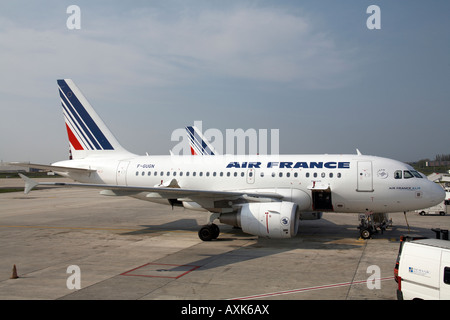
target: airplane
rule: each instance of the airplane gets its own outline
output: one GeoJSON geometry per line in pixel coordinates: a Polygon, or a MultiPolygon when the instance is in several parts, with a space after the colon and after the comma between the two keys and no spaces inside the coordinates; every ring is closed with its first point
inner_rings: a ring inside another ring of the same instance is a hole
{"type": "Polygon", "coordinates": [[[185,129],[189,140],[191,155],[215,155],[219,153],[215,149],[202,133],[197,127],[193,126],[186,126],[185,129]]]}
{"type": "Polygon", "coordinates": [[[202,226],[198,233],[200,240],[207,241],[217,239],[220,233],[219,227],[214,223],[216,219],[225,224],[241,228],[243,232],[265,238],[278,239],[296,237],[300,220],[320,219],[323,212],[362,213],[384,214],[389,212],[410,211],[430,207],[443,201],[445,194],[443,188],[428,179],[409,165],[392,159],[363,155],[358,150],[356,154],[284,155],[153,155],[138,156],[123,148],[72,80],[63,79],[57,81],[72,158],[47,165],[28,163],[13,163],[17,165],[49,170],[73,180],[78,183],[37,182],[21,174],[26,183],[24,191],[27,195],[36,185],[46,185],[100,189],[100,194],[110,196],[128,196],[152,202],[204,211],[209,214],[206,225],[202,226]]]}

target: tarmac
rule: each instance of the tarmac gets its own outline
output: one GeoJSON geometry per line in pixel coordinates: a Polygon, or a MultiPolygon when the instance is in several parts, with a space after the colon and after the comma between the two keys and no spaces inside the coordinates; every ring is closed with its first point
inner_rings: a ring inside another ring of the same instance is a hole
{"type": "MultiPolygon", "coordinates": [[[[21,192],[0,193],[0,300],[9,300],[243,300],[250,301],[287,300],[396,300],[397,283],[392,278],[401,235],[420,235],[435,238],[431,228],[450,229],[450,216],[421,216],[415,212],[391,214],[393,226],[383,233],[376,234],[369,240],[359,239],[358,214],[324,213],[322,220],[301,221],[297,237],[281,240],[258,238],[226,225],[218,224],[222,232],[217,240],[203,243],[196,234],[207,219],[206,213],[156,204],[127,197],[102,196],[98,191],[75,188],[48,188],[34,190],[26,196],[21,192]],[[14,265],[18,278],[12,277],[14,265]]],[[[0,187],[24,185],[21,179],[0,179],[0,187]]]]}

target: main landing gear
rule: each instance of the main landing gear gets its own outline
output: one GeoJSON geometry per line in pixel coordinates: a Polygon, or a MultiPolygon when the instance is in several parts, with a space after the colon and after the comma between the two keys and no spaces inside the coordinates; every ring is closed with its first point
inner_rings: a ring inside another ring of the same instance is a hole
{"type": "Polygon", "coordinates": [[[218,219],[220,215],[219,213],[211,213],[209,217],[208,216],[207,224],[202,227],[199,231],[198,234],[199,238],[203,241],[210,241],[218,238],[220,231],[219,227],[215,224],[213,223],[215,219],[218,219]]]}
{"type": "Polygon", "coordinates": [[[203,241],[210,241],[218,238],[220,231],[219,227],[215,224],[209,224],[204,226],[198,231],[199,238],[203,241]]]}

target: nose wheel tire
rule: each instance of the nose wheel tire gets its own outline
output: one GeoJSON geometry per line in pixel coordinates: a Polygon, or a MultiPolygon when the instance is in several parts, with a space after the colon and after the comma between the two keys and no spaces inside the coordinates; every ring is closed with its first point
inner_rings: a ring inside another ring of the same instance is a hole
{"type": "Polygon", "coordinates": [[[201,228],[198,233],[199,237],[202,241],[210,241],[218,238],[219,234],[220,234],[220,230],[218,226],[214,224],[210,224],[212,225],[206,225],[201,228]]]}
{"type": "Polygon", "coordinates": [[[366,229],[362,229],[360,232],[360,235],[362,239],[370,239],[371,235],[371,234],[370,230],[366,229]]]}

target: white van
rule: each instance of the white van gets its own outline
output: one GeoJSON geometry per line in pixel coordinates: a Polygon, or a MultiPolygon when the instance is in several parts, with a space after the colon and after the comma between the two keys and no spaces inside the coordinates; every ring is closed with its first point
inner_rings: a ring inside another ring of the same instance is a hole
{"type": "Polygon", "coordinates": [[[397,279],[398,284],[397,297],[400,300],[412,300],[416,299],[431,300],[450,300],[450,241],[437,239],[422,239],[408,242],[404,242],[399,258],[398,275],[397,279]]]}
{"type": "Polygon", "coordinates": [[[415,212],[420,214],[421,215],[434,214],[445,215],[449,212],[447,212],[449,204],[450,204],[450,200],[446,200],[441,203],[435,206],[425,209],[419,210],[415,210],[415,212]]]}

